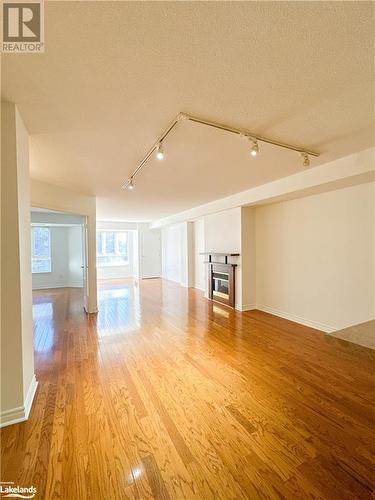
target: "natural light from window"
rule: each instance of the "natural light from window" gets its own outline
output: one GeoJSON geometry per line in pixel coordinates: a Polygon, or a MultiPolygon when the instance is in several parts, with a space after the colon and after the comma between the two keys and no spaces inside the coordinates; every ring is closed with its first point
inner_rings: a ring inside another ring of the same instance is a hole
{"type": "Polygon", "coordinates": [[[51,244],[50,229],[47,227],[32,227],[32,273],[51,273],[51,244]]]}
{"type": "Polygon", "coordinates": [[[99,230],[97,233],[97,267],[114,266],[119,266],[128,265],[129,261],[128,242],[128,231],[99,230]]]}

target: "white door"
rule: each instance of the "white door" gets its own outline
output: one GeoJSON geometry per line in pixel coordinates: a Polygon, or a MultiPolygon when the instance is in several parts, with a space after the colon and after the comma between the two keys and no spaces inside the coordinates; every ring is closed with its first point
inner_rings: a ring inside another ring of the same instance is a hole
{"type": "Polygon", "coordinates": [[[153,278],[161,276],[161,238],[159,229],[145,229],[140,233],[141,253],[141,278],[153,278]]]}

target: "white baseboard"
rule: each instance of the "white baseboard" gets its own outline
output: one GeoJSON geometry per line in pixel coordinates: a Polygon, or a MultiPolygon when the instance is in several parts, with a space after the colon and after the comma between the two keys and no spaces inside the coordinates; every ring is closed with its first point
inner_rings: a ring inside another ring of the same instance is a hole
{"type": "Polygon", "coordinates": [[[27,394],[24,407],[25,407],[25,414],[27,420],[31,409],[38,384],[35,374],[34,374],[31,381],[27,394]]]}
{"type": "MultiPolygon", "coordinates": [[[[339,329],[336,327],[312,320],[307,319],[300,316],[289,313],[278,309],[273,307],[268,306],[255,303],[250,303],[248,304],[235,304],[235,309],[242,312],[253,310],[258,310],[266,312],[271,314],[315,329],[320,330],[326,333],[333,333],[339,329]]],[[[206,294],[204,297],[210,300],[206,294]]]]}
{"type": "Polygon", "coordinates": [[[313,328],[320,330],[326,333],[331,333],[337,330],[337,328],[315,321],[304,318],[269,306],[257,304],[255,308],[256,309],[269,313],[300,324],[313,328]]]}
{"type": "Polygon", "coordinates": [[[52,284],[54,285],[50,285],[34,286],[33,285],[32,290],[42,290],[46,289],[63,288],[68,286],[65,284],[52,284]]]}
{"type": "Polygon", "coordinates": [[[84,304],[84,311],[88,314],[94,314],[98,313],[98,308],[96,308],[92,310],[89,310],[84,304]]]}
{"type": "Polygon", "coordinates": [[[34,374],[31,381],[26,397],[24,405],[4,411],[0,413],[0,428],[25,421],[28,419],[38,384],[34,374]]]}
{"type": "Polygon", "coordinates": [[[32,290],[42,290],[46,289],[63,288],[83,288],[83,284],[78,284],[77,282],[75,283],[53,284],[40,286],[33,286],[32,290]]]}
{"type": "Polygon", "coordinates": [[[202,291],[205,292],[205,288],[203,287],[198,286],[200,285],[194,284],[193,287],[194,288],[202,291]]]}
{"type": "Polygon", "coordinates": [[[257,308],[256,305],[257,304],[245,304],[239,305],[241,304],[236,304],[235,307],[235,309],[243,312],[244,311],[252,310],[257,308]]]}

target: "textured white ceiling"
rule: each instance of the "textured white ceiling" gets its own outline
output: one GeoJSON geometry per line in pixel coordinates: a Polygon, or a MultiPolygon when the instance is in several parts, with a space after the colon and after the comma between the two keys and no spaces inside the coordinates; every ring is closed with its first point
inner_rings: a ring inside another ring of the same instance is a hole
{"type": "Polygon", "coordinates": [[[152,220],[300,171],[301,162],[297,154],[266,146],[255,160],[249,157],[246,143],[238,137],[191,123],[180,123],[165,144],[167,157],[164,162],[150,161],[138,178],[135,192],[122,191],[120,187],[150,146],[175,115],[181,111],[253,130],[259,134],[320,151],[322,155],[311,167],[374,145],[373,101],[374,95],[374,4],[369,2],[45,2],[46,53],[39,55],[2,55],[3,97],[17,103],[30,134],[31,173],[33,177],[98,196],[98,217],[121,220],[152,220]]]}

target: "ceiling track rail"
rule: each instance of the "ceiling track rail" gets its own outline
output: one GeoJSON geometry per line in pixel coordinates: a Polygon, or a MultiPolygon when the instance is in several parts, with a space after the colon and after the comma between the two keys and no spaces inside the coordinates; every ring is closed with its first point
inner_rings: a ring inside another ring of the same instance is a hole
{"type": "Polygon", "coordinates": [[[245,138],[255,141],[270,144],[277,147],[286,149],[300,153],[301,155],[308,156],[318,157],[320,153],[309,150],[302,147],[296,146],[261,136],[247,129],[233,127],[228,125],[204,119],[184,113],[179,113],[151,147],[147,152],[141,161],[131,175],[128,180],[123,183],[121,187],[125,188],[133,184],[134,179],[145,165],[153,154],[159,147],[180,121],[189,121],[204,125],[238,135],[245,138]]]}

